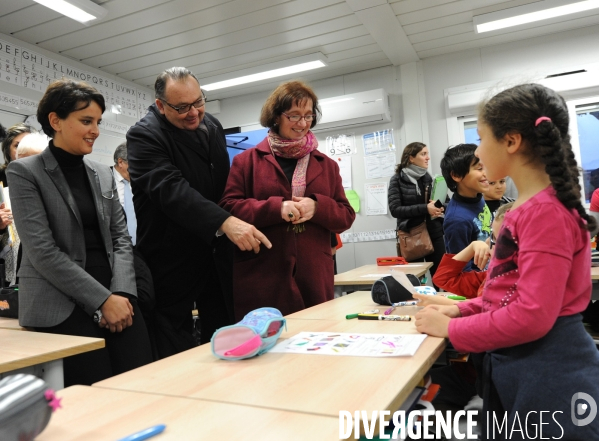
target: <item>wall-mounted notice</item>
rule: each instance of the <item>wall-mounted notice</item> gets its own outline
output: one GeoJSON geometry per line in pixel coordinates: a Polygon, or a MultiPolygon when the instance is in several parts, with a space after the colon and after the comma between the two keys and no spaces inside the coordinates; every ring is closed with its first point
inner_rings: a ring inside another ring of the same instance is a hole
{"type": "Polygon", "coordinates": [[[338,156],[331,158],[338,164],[342,182],[343,188],[352,188],[352,183],[351,164],[352,166],[351,156],[338,156]]]}
{"type": "Polygon", "coordinates": [[[330,136],[326,138],[326,154],[332,157],[338,156],[349,155],[355,152],[355,138],[353,134],[344,135],[330,136]]]}
{"type": "Polygon", "coordinates": [[[365,175],[366,179],[375,179],[385,177],[393,176],[394,174],[396,157],[394,151],[389,153],[366,156],[364,157],[365,175]]]}
{"type": "Polygon", "coordinates": [[[396,148],[394,143],[393,134],[393,129],[388,129],[383,131],[375,132],[363,135],[362,140],[363,138],[364,156],[373,155],[390,152],[395,152],[396,148]]]}
{"type": "Polygon", "coordinates": [[[28,114],[35,114],[37,110],[38,102],[25,98],[2,92],[0,92],[0,104],[5,106],[23,110],[28,114]]]}
{"type": "MultiPolygon", "coordinates": [[[[141,113],[140,108],[147,108],[146,104],[154,102],[153,98],[145,96],[147,92],[100,75],[77,68],[8,42],[0,40],[0,81],[7,82],[43,93],[51,82],[57,79],[66,78],[80,81],[84,81],[93,86],[105,97],[106,107],[117,106],[121,114],[138,119],[145,114],[145,109],[141,113]]],[[[19,108],[31,110],[33,106],[25,107],[26,103],[19,108]]]]}
{"type": "Polygon", "coordinates": [[[347,232],[340,234],[343,243],[352,243],[363,242],[376,241],[387,240],[396,238],[396,231],[393,229],[384,229],[386,230],[381,230],[358,232],[353,233],[351,232],[347,232]]]}
{"type": "Polygon", "coordinates": [[[349,203],[356,213],[360,213],[360,198],[356,191],[352,189],[345,189],[345,193],[349,203]]]}
{"type": "Polygon", "coordinates": [[[383,215],[387,214],[387,183],[367,183],[365,186],[366,212],[366,216],[379,215],[383,215]]]}
{"type": "Polygon", "coordinates": [[[129,130],[130,126],[125,124],[119,123],[118,122],[104,119],[102,122],[101,129],[103,129],[118,133],[125,135],[126,135],[127,131],[129,130]]]}

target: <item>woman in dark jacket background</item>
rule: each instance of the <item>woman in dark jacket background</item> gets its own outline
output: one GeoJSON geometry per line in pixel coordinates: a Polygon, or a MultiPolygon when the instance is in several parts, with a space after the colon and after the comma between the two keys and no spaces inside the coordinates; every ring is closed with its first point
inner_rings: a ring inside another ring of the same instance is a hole
{"type": "Polygon", "coordinates": [[[413,261],[434,262],[430,270],[432,278],[445,252],[445,247],[443,237],[443,218],[439,216],[443,213],[444,208],[438,208],[434,205],[434,201],[425,200],[425,193],[430,198],[432,187],[432,178],[427,171],[428,164],[430,159],[428,148],[425,144],[418,142],[412,142],[405,147],[400,162],[397,166],[395,175],[391,178],[388,193],[388,202],[391,215],[397,219],[397,229],[408,231],[425,221],[435,251],[429,255],[413,261]],[[431,220],[431,216],[437,218],[431,220]]]}

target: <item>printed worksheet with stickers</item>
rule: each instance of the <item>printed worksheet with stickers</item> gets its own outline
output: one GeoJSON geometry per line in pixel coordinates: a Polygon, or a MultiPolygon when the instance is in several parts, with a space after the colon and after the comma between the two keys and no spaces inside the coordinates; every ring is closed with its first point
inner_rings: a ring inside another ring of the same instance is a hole
{"type": "Polygon", "coordinates": [[[270,352],[289,353],[321,354],[328,355],[364,356],[375,357],[413,356],[419,347],[427,336],[422,334],[363,334],[341,333],[311,332],[302,332],[291,338],[284,340],[271,349],[270,352]]]}

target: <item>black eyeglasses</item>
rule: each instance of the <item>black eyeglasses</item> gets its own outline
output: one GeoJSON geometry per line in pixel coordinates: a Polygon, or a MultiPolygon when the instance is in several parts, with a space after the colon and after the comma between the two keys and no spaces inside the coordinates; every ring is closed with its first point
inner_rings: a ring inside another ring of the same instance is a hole
{"type": "Polygon", "coordinates": [[[291,122],[297,123],[302,119],[303,119],[307,122],[312,122],[314,119],[316,115],[312,114],[306,115],[289,115],[285,113],[281,113],[291,122]]]}
{"type": "Polygon", "coordinates": [[[206,102],[206,96],[202,91],[202,96],[198,100],[191,104],[187,104],[179,106],[175,106],[169,103],[165,100],[161,98],[159,99],[180,114],[184,114],[189,112],[192,107],[198,109],[204,106],[206,102]]]}
{"type": "Polygon", "coordinates": [[[492,249],[496,244],[496,238],[494,234],[493,233],[490,237],[490,244],[489,249],[492,249]]]}

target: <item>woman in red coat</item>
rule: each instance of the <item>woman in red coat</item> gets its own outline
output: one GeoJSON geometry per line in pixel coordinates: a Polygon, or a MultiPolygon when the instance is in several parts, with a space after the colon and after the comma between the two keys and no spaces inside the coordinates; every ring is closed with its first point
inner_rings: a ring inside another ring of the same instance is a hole
{"type": "Polygon", "coordinates": [[[222,200],[220,205],[237,217],[252,224],[266,235],[272,243],[272,249],[262,249],[260,253],[236,250],[234,270],[234,301],[236,318],[240,319],[251,310],[266,306],[277,308],[286,315],[332,299],[334,294],[334,273],[331,249],[331,232],[340,233],[350,228],[356,215],[346,198],[337,164],[317,150],[318,142],[310,129],[315,126],[320,113],[316,96],[310,87],[300,81],[291,81],[281,85],[270,95],[262,109],[260,123],[270,129],[266,138],[255,147],[235,156],[222,200]]]}

